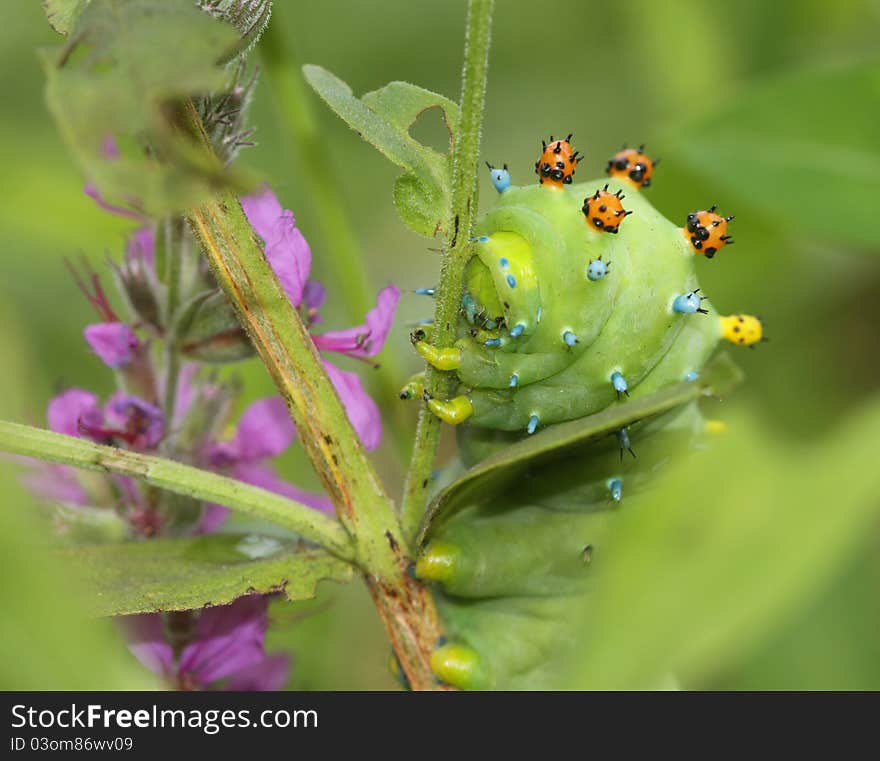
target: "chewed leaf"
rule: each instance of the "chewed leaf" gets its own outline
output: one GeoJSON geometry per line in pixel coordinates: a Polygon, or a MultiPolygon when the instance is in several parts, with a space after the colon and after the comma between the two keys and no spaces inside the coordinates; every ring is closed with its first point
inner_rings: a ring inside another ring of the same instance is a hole
{"type": "Polygon", "coordinates": [[[282,592],[291,600],[307,599],[314,596],[317,583],[323,579],[344,582],[351,578],[352,571],[349,565],[318,549],[301,549],[271,537],[252,535],[218,534],[200,537],[164,539],[80,547],[61,550],[56,553],[64,566],[83,578],[92,592],[92,613],[96,615],[123,615],[148,612],[192,609],[210,605],[226,604],[245,594],[282,592]]]}
{"type": "Polygon", "coordinates": [[[726,354],[720,354],[694,381],[679,383],[634,401],[614,406],[596,414],[554,426],[514,443],[471,468],[434,498],[429,507],[419,533],[418,543],[423,542],[433,523],[439,519],[445,519],[458,510],[476,501],[485,501],[529,469],[538,467],[556,458],[575,455],[577,450],[632,424],[652,418],[707,395],[725,393],[741,380],[741,372],[726,354]]]}
{"type": "Polygon", "coordinates": [[[424,112],[432,108],[437,108],[441,110],[444,122],[449,133],[451,148],[454,141],[456,127],[459,117],[459,108],[457,104],[446,97],[407,82],[395,81],[382,88],[365,94],[361,99],[370,109],[380,114],[401,130],[408,130],[424,112]]]}
{"type": "Polygon", "coordinates": [[[232,183],[234,177],[168,126],[168,108],[181,99],[219,91],[228,84],[229,74],[218,63],[240,44],[235,28],[198,10],[195,5],[167,0],[92,0],[80,14],[64,45],[41,51],[47,78],[46,100],[62,134],[87,177],[109,203],[132,207],[150,217],[192,205],[220,185],[232,183]],[[175,50],[174,56],[156,56],[156,50],[175,50]]]}
{"type": "Polygon", "coordinates": [[[43,8],[50,25],[58,34],[67,35],[73,27],[81,13],[89,4],[92,0],[43,0],[43,8]]]}
{"type": "Polygon", "coordinates": [[[320,66],[307,65],[302,68],[305,78],[326,103],[360,136],[405,171],[395,187],[395,202],[403,221],[420,234],[432,236],[439,232],[448,214],[450,194],[450,158],[420,143],[409,134],[409,129],[422,112],[432,108],[441,108],[452,142],[459,108],[447,98],[404,82],[395,82],[357,99],[346,83],[320,66]]]}

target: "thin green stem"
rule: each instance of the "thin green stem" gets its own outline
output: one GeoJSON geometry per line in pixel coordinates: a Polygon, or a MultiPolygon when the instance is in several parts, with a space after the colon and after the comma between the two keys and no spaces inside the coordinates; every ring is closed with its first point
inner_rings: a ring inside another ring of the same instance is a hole
{"type": "MultiPolygon", "coordinates": [[[[477,208],[477,164],[481,137],[494,0],[469,0],[460,114],[456,143],[453,150],[451,215],[446,227],[448,231],[437,294],[432,342],[435,346],[446,347],[454,344],[457,319],[463,287],[465,268],[470,256],[472,231],[477,208]]],[[[441,430],[440,422],[423,403],[420,411],[413,454],[406,480],[402,508],[402,526],[407,541],[412,541],[421,521],[441,430]]],[[[444,398],[454,390],[455,375],[427,366],[426,389],[429,395],[444,398]]]]}
{"type": "Polygon", "coordinates": [[[220,504],[247,515],[270,522],[290,530],[323,547],[341,559],[352,561],[354,556],[352,543],[340,523],[307,506],[290,499],[228,477],[162,458],[93,443],[85,440],[29,426],[4,421],[0,421],[0,451],[101,472],[110,472],[135,478],[153,486],[198,500],[220,504]]]}
{"type": "MultiPolygon", "coordinates": [[[[374,306],[375,292],[368,287],[370,279],[340,188],[339,177],[343,175],[342,168],[333,167],[333,157],[328,152],[325,138],[321,133],[291,40],[283,35],[285,10],[279,2],[274,10],[272,22],[265,31],[259,46],[263,68],[288,141],[295,149],[302,174],[299,182],[308,189],[312,214],[317,223],[321,247],[321,261],[329,264],[334,289],[343,299],[347,319],[355,324],[363,320],[365,313],[374,306]]],[[[386,353],[370,384],[380,397],[382,407],[394,417],[389,427],[402,458],[409,449],[410,443],[406,434],[408,416],[398,397],[402,371],[399,361],[393,354],[386,353]]]]}

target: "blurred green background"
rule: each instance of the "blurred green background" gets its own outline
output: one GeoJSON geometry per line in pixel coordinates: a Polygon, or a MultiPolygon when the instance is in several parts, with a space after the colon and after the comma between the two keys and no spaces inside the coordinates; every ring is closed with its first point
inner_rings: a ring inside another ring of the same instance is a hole
{"type": "MultiPolygon", "coordinates": [[[[692,0],[546,3],[499,0],[496,9],[482,158],[509,165],[515,183],[529,183],[540,138],[574,132],[574,146],[587,155],[577,177],[598,176],[620,143],[646,143],[648,155],[663,156],[650,192],[653,203],[674,221],[716,202],[724,213],[735,213],[735,245],[699,268],[702,285],[719,309],[761,314],[771,343],[736,355],[748,378],[729,405],[747,408],[775,433],[779,446],[816,440],[879,389],[878,306],[880,302],[880,129],[880,5],[874,0],[787,0],[692,0]]],[[[85,255],[99,268],[107,255],[118,255],[130,224],[102,213],[82,192],[83,179],[69,158],[42,101],[43,76],[34,50],[57,41],[36,2],[5,3],[0,26],[0,84],[4,96],[0,124],[0,230],[2,238],[4,417],[43,425],[45,402],[59,387],[77,385],[108,393],[112,380],[80,338],[92,314],[62,265],[62,258],[85,255]]],[[[729,688],[880,688],[880,534],[876,523],[843,564],[797,610],[736,658],[724,660],[697,686],[729,688]]],[[[458,99],[465,0],[379,0],[373,2],[287,1],[275,20],[299,61],[318,63],[345,79],[358,94],[403,78],[458,99]]],[[[412,323],[429,315],[431,305],[405,291],[435,283],[440,262],[432,243],[409,232],[397,219],[390,197],[397,170],[363,143],[310,94],[324,140],[328,172],[333,172],[371,276],[371,293],[390,280],[405,290],[395,328],[384,353],[402,380],[419,367],[406,338],[412,323]]],[[[293,688],[388,688],[394,684],[384,669],[388,649],[366,593],[357,585],[325,587],[316,602],[276,606],[272,643],[295,651],[293,688]]],[[[301,158],[285,138],[277,105],[263,82],[252,113],[259,145],[243,153],[242,162],[265,174],[312,244],[315,276],[329,271],[301,158]]],[[[61,675],[41,662],[35,645],[23,661],[34,668],[0,669],[5,687],[139,686],[144,677],[102,629],[92,640],[67,644],[69,658],[82,665],[61,675]],[[110,677],[108,649],[121,661],[110,677]]],[[[7,569],[0,590],[21,617],[6,615],[4,653],[47,603],[7,569]]],[[[387,442],[376,457],[393,490],[401,481],[401,454],[387,442]]],[[[251,398],[271,393],[271,384],[256,361],[240,367],[251,398]]],[[[307,485],[315,484],[301,456],[293,451],[284,461],[285,476],[307,485]]],[[[429,114],[413,134],[440,147],[444,138],[438,117],[429,114]]],[[[350,323],[330,281],[326,325],[340,328],[350,323]]],[[[415,410],[395,418],[398,433],[410,436],[415,410]]],[[[482,205],[491,205],[494,192],[485,175],[481,178],[482,205]]],[[[19,533],[39,542],[24,518],[19,533]]],[[[12,496],[3,513],[16,509],[23,498],[12,496]]]]}

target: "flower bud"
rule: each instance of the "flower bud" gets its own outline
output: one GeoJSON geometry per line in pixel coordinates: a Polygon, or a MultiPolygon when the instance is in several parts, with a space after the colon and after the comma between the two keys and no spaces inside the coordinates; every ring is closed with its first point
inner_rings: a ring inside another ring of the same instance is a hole
{"type": "Polygon", "coordinates": [[[254,356],[254,350],[231,305],[223,293],[219,291],[215,291],[193,303],[190,319],[186,319],[186,324],[180,326],[179,349],[183,355],[190,359],[208,363],[222,363],[238,361],[254,356]]]}

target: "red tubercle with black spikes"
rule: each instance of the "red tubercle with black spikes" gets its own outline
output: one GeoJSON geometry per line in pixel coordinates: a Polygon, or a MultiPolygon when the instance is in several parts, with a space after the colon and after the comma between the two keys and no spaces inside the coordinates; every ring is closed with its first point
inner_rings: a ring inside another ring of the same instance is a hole
{"type": "Polygon", "coordinates": [[[606,174],[615,178],[626,180],[638,188],[645,188],[651,186],[651,180],[654,169],[661,159],[651,159],[644,152],[644,143],[636,149],[628,148],[625,143],[622,148],[608,160],[606,167],[606,174]]]}
{"type": "Polygon", "coordinates": [[[542,155],[535,164],[535,172],[539,177],[539,183],[546,186],[561,189],[564,185],[572,183],[574,173],[578,164],[584,157],[571,146],[572,133],[565,138],[557,140],[551,135],[549,144],[542,140],[542,155]]]}
{"type": "Polygon", "coordinates": [[[607,183],[603,189],[596,191],[593,196],[584,199],[583,212],[587,223],[590,228],[600,232],[617,233],[622,222],[633,211],[628,211],[623,208],[622,201],[625,197],[619,189],[616,193],[610,194],[607,183]]]}
{"type": "Polygon", "coordinates": [[[727,233],[728,223],[734,219],[734,215],[721,216],[716,211],[718,205],[714,204],[708,209],[689,213],[687,219],[687,224],[682,230],[696,253],[701,254],[711,259],[724,245],[732,245],[734,242],[731,236],[727,233]]]}

